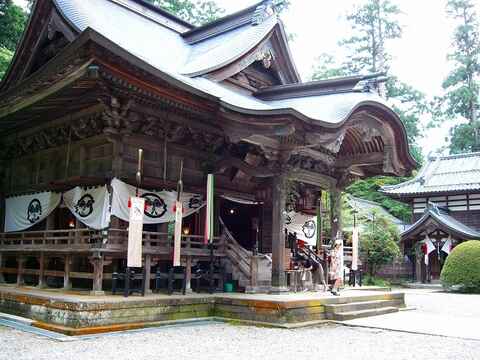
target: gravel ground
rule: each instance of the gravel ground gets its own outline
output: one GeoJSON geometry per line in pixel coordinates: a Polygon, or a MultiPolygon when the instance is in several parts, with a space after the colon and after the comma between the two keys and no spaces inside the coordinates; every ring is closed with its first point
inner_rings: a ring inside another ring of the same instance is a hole
{"type": "Polygon", "coordinates": [[[0,359],[18,360],[29,359],[67,360],[74,359],[132,359],[136,360],[147,359],[242,359],[344,359],[368,360],[433,359],[439,360],[448,359],[476,360],[480,358],[480,341],[471,341],[361,328],[355,328],[338,325],[327,325],[319,327],[293,330],[262,328],[213,323],[213,324],[184,327],[161,328],[143,332],[126,333],[79,340],[71,342],[60,342],[6,328],[0,328],[0,359]]]}
{"type": "MultiPolygon", "coordinates": [[[[100,360],[105,359],[112,360],[173,359],[177,360],[186,359],[202,360],[220,359],[261,360],[278,359],[330,359],[340,360],[347,359],[364,360],[436,359],[480,360],[480,341],[367,328],[330,325],[292,330],[275,329],[212,323],[205,325],[197,325],[151,329],[145,331],[102,335],[86,339],[79,339],[69,342],[61,342],[0,326],[0,360],[46,359],[50,360],[91,359],[100,360]]],[[[423,319],[430,319],[438,324],[439,330],[466,326],[471,323],[475,323],[475,333],[480,319],[480,296],[440,293],[427,290],[406,290],[406,299],[408,306],[414,306],[418,310],[389,315],[401,317],[392,321],[387,315],[365,319],[367,326],[369,322],[379,322],[386,325],[390,322],[393,328],[401,323],[407,323],[408,330],[413,331],[422,324],[423,319]]]]}

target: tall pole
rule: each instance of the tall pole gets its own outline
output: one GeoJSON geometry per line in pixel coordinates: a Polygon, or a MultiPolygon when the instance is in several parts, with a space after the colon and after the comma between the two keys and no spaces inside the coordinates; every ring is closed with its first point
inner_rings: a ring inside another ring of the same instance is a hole
{"type": "Polygon", "coordinates": [[[272,260],[272,276],[271,280],[272,284],[271,293],[280,293],[286,291],[285,274],[285,232],[284,234],[285,222],[284,216],[286,201],[286,184],[287,176],[284,172],[275,176],[272,180],[272,260]]]}

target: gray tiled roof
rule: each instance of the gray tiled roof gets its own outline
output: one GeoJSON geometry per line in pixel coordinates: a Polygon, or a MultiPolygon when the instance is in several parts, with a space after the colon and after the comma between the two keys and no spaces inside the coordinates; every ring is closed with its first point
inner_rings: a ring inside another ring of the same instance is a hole
{"type": "Polygon", "coordinates": [[[381,191],[388,194],[396,196],[408,196],[432,193],[440,193],[468,191],[475,191],[480,190],[480,152],[454,155],[429,158],[417,175],[412,179],[403,183],[395,185],[382,187],[381,191]]]}
{"type": "Polygon", "coordinates": [[[188,28],[183,29],[177,24],[167,25],[170,20],[132,0],[53,0],[64,18],[80,33],[90,28],[125,50],[173,79],[198,92],[218,98],[223,106],[245,113],[255,112],[269,114],[279,112],[288,112],[300,117],[318,121],[326,126],[336,127],[346,120],[352,112],[362,105],[372,104],[390,108],[382,98],[371,92],[350,92],[338,94],[312,96],[272,101],[260,100],[248,94],[242,94],[221,84],[198,75],[223,66],[230,61],[234,61],[259,44],[267,34],[277,26],[281,26],[275,15],[256,26],[248,23],[191,45],[181,36],[188,28]]]}
{"type": "Polygon", "coordinates": [[[426,209],[424,214],[421,218],[405,231],[401,235],[402,239],[407,239],[409,236],[422,230],[423,227],[431,221],[433,221],[439,228],[453,236],[459,237],[463,239],[476,240],[480,240],[480,232],[466,225],[449,215],[448,211],[442,209],[431,203],[426,209]]]}

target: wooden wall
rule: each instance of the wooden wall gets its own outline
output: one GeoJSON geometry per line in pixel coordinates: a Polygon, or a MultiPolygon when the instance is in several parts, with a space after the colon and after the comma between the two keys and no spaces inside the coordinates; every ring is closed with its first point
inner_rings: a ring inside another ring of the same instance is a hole
{"type": "Polygon", "coordinates": [[[431,202],[443,207],[448,208],[451,216],[468,226],[480,231],[480,193],[468,193],[466,194],[461,194],[437,196],[415,198],[412,200],[413,222],[415,222],[421,218],[428,203],[431,202]]]}

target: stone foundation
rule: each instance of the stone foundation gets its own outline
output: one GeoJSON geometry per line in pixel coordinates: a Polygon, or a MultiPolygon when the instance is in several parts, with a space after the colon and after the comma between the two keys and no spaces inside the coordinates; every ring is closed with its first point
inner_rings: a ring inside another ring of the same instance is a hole
{"type": "Polygon", "coordinates": [[[378,300],[396,300],[399,306],[404,306],[404,293],[368,292],[364,296],[360,290],[342,297],[314,296],[317,294],[263,295],[229,294],[195,294],[184,296],[151,295],[146,297],[131,297],[109,296],[93,298],[85,296],[50,294],[38,290],[34,291],[0,286],[0,311],[29,318],[35,321],[34,326],[55,330],[71,335],[129,329],[187,320],[193,320],[214,318],[222,320],[232,320],[283,327],[321,321],[327,318],[325,305],[378,300]]]}

